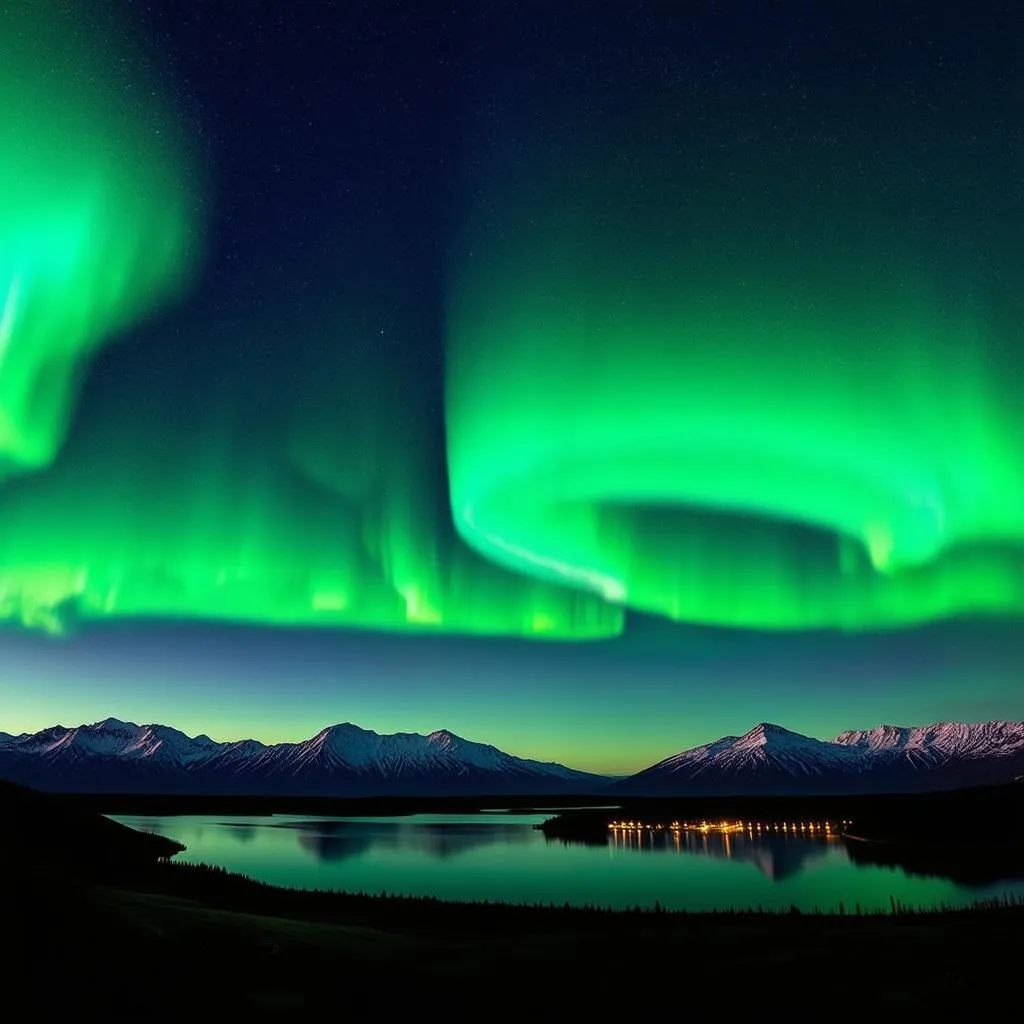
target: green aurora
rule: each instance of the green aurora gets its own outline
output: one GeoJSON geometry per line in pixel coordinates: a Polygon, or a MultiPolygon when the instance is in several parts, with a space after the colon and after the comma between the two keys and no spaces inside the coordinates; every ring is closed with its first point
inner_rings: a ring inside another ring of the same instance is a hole
{"type": "Polygon", "coordinates": [[[364,290],[359,311],[347,313],[329,304],[300,327],[302,336],[339,340],[307,348],[305,356],[278,344],[285,331],[251,323],[219,325],[249,338],[252,356],[238,373],[212,374],[183,411],[172,386],[165,403],[127,393],[76,431],[76,436],[47,474],[10,483],[0,517],[0,554],[8,615],[59,634],[77,621],[119,616],[218,620],[290,626],[317,626],[585,638],[613,635],[621,630],[622,612],[587,594],[507,572],[487,562],[454,537],[424,426],[431,416],[413,372],[378,345],[382,322],[389,337],[416,327],[376,309],[364,290]]]}
{"type": "Polygon", "coordinates": [[[554,80],[510,81],[502,114],[511,128],[480,148],[450,275],[447,416],[453,514],[462,537],[508,568],[584,588],[628,607],[691,623],[764,629],[897,627],[965,614],[1024,611],[1024,371],[1019,350],[1024,304],[1018,275],[1021,213],[1004,199],[1016,193],[1020,153],[990,140],[969,157],[942,148],[943,133],[959,126],[929,122],[909,95],[822,96],[813,119],[795,128],[791,95],[781,88],[755,101],[727,90],[667,95],[641,80],[617,99],[594,100],[596,72],[584,97],[554,80]],[[533,103],[531,87],[550,99],[533,103]]]}
{"type": "MultiPolygon", "coordinates": [[[[6,129],[0,141],[0,455],[11,469],[44,471],[7,481],[0,506],[0,616],[55,633],[97,617],[143,617],[587,638],[620,632],[624,613],[584,594],[507,572],[489,564],[455,538],[428,439],[427,392],[390,345],[394,334],[416,335],[397,295],[375,305],[372,282],[349,283],[315,318],[280,323],[266,354],[275,367],[261,400],[259,355],[207,385],[186,381],[180,393],[199,395],[185,415],[168,393],[164,403],[130,390],[88,422],[58,458],[83,365],[102,343],[181,289],[188,278],[195,232],[194,172],[164,106],[154,103],[152,82],[136,71],[144,59],[112,45],[114,27],[91,23],[87,7],[41,4],[33,21],[7,11],[0,25],[0,93],[6,129]]],[[[251,319],[217,327],[266,337],[267,324],[251,319]]]]}
{"type": "Polygon", "coordinates": [[[181,293],[196,271],[200,189],[187,145],[137,59],[111,47],[100,29],[69,21],[66,5],[39,4],[37,20],[0,16],[0,329],[0,617],[59,634],[78,621],[142,617],[567,639],[617,637],[630,609],[697,624],[764,629],[866,629],[912,625],[958,615],[1024,612],[1024,374],[1019,353],[1024,294],[1013,274],[1021,223],[997,198],[1014,192],[1018,159],[982,146],[967,163],[945,157],[936,128],[900,104],[820,102],[820,131],[787,122],[787,96],[665,95],[594,102],[594,90],[535,103],[512,82],[506,133],[466,132],[478,145],[446,282],[445,409],[436,410],[430,378],[409,354],[437,344],[393,273],[339,273],[317,310],[232,314],[208,326],[212,350],[220,333],[252,339],[240,362],[205,371],[162,357],[180,379],[163,400],[130,388],[74,425],[77,385],[99,348],[181,293]]]}
{"type": "Polygon", "coordinates": [[[149,60],[123,42],[111,44],[118,25],[102,24],[97,11],[83,7],[73,13],[70,5],[43,0],[27,9],[13,4],[0,8],[0,322],[0,480],[13,472],[43,468],[51,463],[64,438],[84,366],[90,355],[149,311],[181,293],[195,265],[197,220],[191,168],[171,111],[154,97],[155,84],[144,70],[149,60]]]}

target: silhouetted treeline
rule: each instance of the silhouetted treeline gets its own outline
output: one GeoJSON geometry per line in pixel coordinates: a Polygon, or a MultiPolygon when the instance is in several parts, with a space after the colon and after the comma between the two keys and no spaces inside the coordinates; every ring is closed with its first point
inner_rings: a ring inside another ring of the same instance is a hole
{"type": "Polygon", "coordinates": [[[735,820],[770,822],[851,821],[849,831],[868,839],[913,842],[937,840],[965,845],[1024,842],[1024,784],[1014,783],[1006,785],[930,793],[823,797],[637,798],[622,800],[619,810],[574,810],[561,813],[540,826],[547,836],[601,843],[611,819],[623,819],[665,824],[670,821],[735,820]]]}
{"type": "Polygon", "coordinates": [[[673,927],[683,920],[702,919],[712,920],[775,917],[887,917],[892,915],[919,918],[942,912],[961,914],[1012,914],[1024,921],[1024,901],[1011,898],[979,901],[967,908],[940,905],[922,909],[890,900],[890,906],[881,910],[863,909],[855,903],[841,908],[803,911],[795,906],[783,909],[757,907],[745,910],[674,911],[659,906],[612,909],[606,907],[547,904],[516,904],[490,900],[463,902],[390,894],[385,891],[377,894],[284,888],[272,885],[215,866],[168,862],[121,877],[123,883],[135,889],[191,900],[231,910],[326,923],[363,924],[380,928],[399,927],[404,931],[451,929],[458,932],[485,927],[500,927],[504,933],[563,927],[617,929],[627,920],[643,923],[645,927],[673,927]]]}
{"type": "Polygon", "coordinates": [[[974,844],[912,841],[902,842],[845,839],[844,846],[854,864],[898,868],[907,874],[945,879],[966,887],[985,886],[1008,880],[1017,881],[1024,880],[1024,842],[989,840],[981,835],[974,844]]]}
{"type": "Polygon", "coordinates": [[[1024,838],[1024,783],[914,794],[851,795],[831,796],[609,798],[608,794],[549,796],[370,797],[277,797],[116,794],[66,794],[59,797],[70,806],[102,814],[189,815],[215,814],[236,815],[304,814],[320,816],[394,816],[427,813],[473,813],[483,810],[506,809],[516,813],[557,813],[560,808],[586,808],[560,813],[543,827],[548,834],[581,839],[589,836],[600,839],[611,818],[631,818],[647,821],[677,819],[737,819],[771,821],[851,820],[859,833],[873,838],[910,839],[943,832],[959,832],[966,842],[968,828],[990,827],[997,818],[1001,834],[1024,838]]]}

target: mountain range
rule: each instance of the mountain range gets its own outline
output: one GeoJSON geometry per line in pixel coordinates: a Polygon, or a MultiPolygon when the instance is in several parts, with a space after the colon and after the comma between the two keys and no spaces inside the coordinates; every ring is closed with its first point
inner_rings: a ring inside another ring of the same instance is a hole
{"type": "Polygon", "coordinates": [[[74,792],[319,796],[583,793],[600,790],[610,780],[556,764],[513,757],[490,745],[468,741],[444,729],[425,735],[410,733],[384,735],[347,723],[330,726],[305,741],[267,745],[253,739],[219,743],[204,734],[194,737],[162,724],[139,725],[110,718],[100,722],[69,728],[57,725],[37,733],[15,736],[0,732],[0,776],[38,789],[74,792]]]}
{"type": "Polygon", "coordinates": [[[868,731],[844,731],[829,742],[816,739],[764,722],[742,736],[728,736],[705,745],[681,752],[608,787],[620,795],[801,795],[925,791],[1012,781],[1024,771],[1024,722],[994,721],[979,724],[941,723],[918,727],[879,726],[868,731]]]}
{"type": "Polygon", "coordinates": [[[923,791],[1010,781],[1024,774],[1024,722],[996,721],[978,724],[942,723],[920,727],[880,726],[871,730],[843,732],[829,742],[816,739],[764,722],[741,736],[729,736],[669,757],[626,779],[619,780],[508,754],[493,746],[469,741],[448,731],[383,735],[348,723],[330,726],[304,742],[267,744],[254,740],[218,742],[205,735],[192,737],[166,725],[142,725],[111,719],[70,728],[59,726],[17,736],[0,732],[0,778],[50,791],[290,796],[607,794],[617,796],[820,794],[923,791]]]}

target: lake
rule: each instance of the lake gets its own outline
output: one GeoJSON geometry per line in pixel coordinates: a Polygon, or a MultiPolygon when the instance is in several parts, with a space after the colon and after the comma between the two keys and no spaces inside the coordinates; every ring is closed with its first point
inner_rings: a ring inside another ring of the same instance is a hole
{"type": "Polygon", "coordinates": [[[888,910],[892,899],[911,907],[959,906],[1005,896],[1024,898],[1024,865],[1018,876],[980,885],[961,885],[948,878],[914,875],[901,868],[854,862],[843,838],[819,833],[610,833],[606,845],[586,845],[549,839],[534,827],[552,814],[484,813],[470,814],[419,814],[402,817],[226,816],[111,816],[127,826],[173,838],[188,847],[176,860],[213,865],[279,886],[434,897],[450,900],[484,900],[527,903],[590,905],[624,908],[637,906],[699,911],[748,908],[819,910],[840,909],[888,910]]]}

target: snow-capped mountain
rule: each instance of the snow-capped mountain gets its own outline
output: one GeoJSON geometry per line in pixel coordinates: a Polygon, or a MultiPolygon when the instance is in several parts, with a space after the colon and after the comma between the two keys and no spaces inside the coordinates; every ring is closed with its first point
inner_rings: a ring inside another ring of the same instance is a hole
{"type": "Polygon", "coordinates": [[[147,762],[170,768],[184,766],[201,759],[209,753],[213,741],[204,736],[192,738],[177,730],[161,725],[141,726],[109,718],[101,722],[68,729],[58,725],[38,733],[0,739],[0,748],[35,754],[52,763],[74,764],[96,758],[116,757],[147,762]]]}
{"type": "Polygon", "coordinates": [[[834,742],[880,758],[895,760],[903,759],[922,768],[934,767],[952,759],[968,760],[1010,756],[1024,751],[1024,723],[998,720],[979,724],[969,724],[945,722],[922,727],[900,727],[885,725],[866,731],[846,731],[837,736],[834,742]]]}
{"type": "Polygon", "coordinates": [[[779,774],[787,778],[819,778],[838,773],[848,774],[857,758],[852,749],[813,739],[769,723],[761,723],[742,736],[729,736],[665,759],[628,780],[653,779],[677,780],[691,785],[709,782],[717,788],[730,780],[741,782],[766,778],[779,774]]]}
{"type": "Polygon", "coordinates": [[[415,779],[425,775],[438,779],[456,779],[469,775],[493,775],[511,778],[575,779],[583,774],[559,765],[523,760],[504,753],[493,746],[467,741],[446,730],[436,731],[425,736],[413,733],[382,735],[345,723],[326,728],[310,739],[299,743],[285,743],[254,750],[231,749],[216,757],[214,764],[236,764],[239,771],[266,777],[310,778],[351,775],[372,779],[415,779]]]}
{"type": "Polygon", "coordinates": [[[920,727],[879,726],[868,731],[845,731],[829,742],[816,739],[764,722],[742,736],[730,736],[674,755],[611,787],[615,792],[639,795],[695,794],[740,795],[769,794],[826,794],[860,792],[901,792],[1010,781],[1024,769],[1024,722],[995,721],[981,724],[943,723],[920,727]]]}
{"type": "Polygon", "coordinates": [[[252,739],[219,743],[204,735],[192,737],[165,725],[142,725],[111,719],[71,728],[59,726],[17,736],[0,732],[0,777],[37,788],[73,792],[97,792],[247,795],[529,795],[609,792],[616,795],[691,795],[826,794],[861,792],[903,792],[1012,781],[1024,775],[1024,722],[996,721],[978,724],[942,723],[919,727],[879,726],[869,730],[843,732],[829,742],[763,722],[742,736],[729,736],[669,757],[629,778],[615,781],[562,766],[515,757],[487,744],[472,742],[447,731],[382,735],[349,723],[329,726],[306,741],[268,745],[252,739]]]}
{"type": "Polygon", "coordinates": [[[517,758],[487,744],[471,742],[443,729],[426,735],[411,733],[383,735],[347,723],[331,726],[302,742],[267,745],[255,740],[216,742],[204,735],[193,737],[164,725],[139,725],[110,718],[97,723],[70,728],[55,726],[37,733],[15,736],[0,733],[0,776],[39,788],[59,791],[311,795],[563,793],[595,792],[610,780],[552,763],[517,758]]]}

